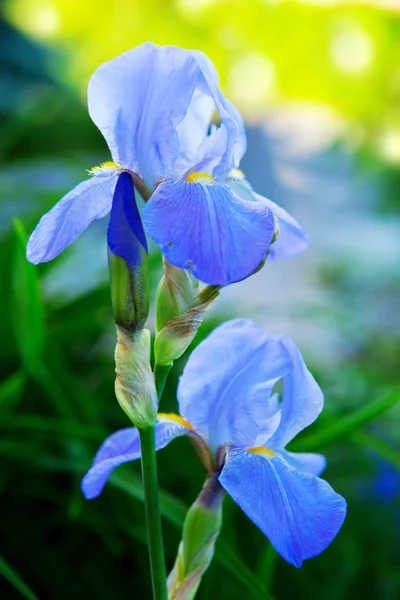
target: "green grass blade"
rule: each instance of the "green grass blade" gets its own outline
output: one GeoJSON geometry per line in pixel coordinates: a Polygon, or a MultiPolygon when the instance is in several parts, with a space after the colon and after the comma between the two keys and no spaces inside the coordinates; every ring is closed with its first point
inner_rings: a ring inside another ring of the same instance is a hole
{"type": "Polygon", "coordinates": [[[19,591],[22,596],[28,600],[38,600],[38,598],[27,585],[23,582],[21,578],[11,567],[4,559],[0,557],[0,573],[15,589],[19,591]]]}
{"type": "Polygon", "coordinates": [[[44,310],[40,290],[39,281],[36,268],[28,262],[25,255],[26,251],[27,236],[20,221],[15,219],[14,224],[16,239],[16,246],[14,258],[12,282],[11,314],[16,340],[23,362],[31,372],[35,370],[37,360],[41,353],[44,345],[44,310]]]}
{"type": "Polygon", "coordinates": [[[25,371],[21,369],[13,374],[3,381],[0,385],[0,407],[10,403],[20,396],[24,388],[26,380],[26,375],[25,371]]]}
{"type": "Polygon", "coordinates": [[[377,437],[364,432],[357,432],[350,437],[351,441],[369,450],[373,450],[378,456],[388,462],[400,471],[400,452],[385,441],[377,437]]]}
{"type": "Polygon", "coordinates": [[[400,389],[396,388],[378,399],[364,406],[350,415],[342,417],[316,433],[305,437],[299,441],[291,444],[290,450],[299,451],[305,451],[309,452],[318,450],[322,447],[326,446],[335,442],[343,437],[348,436],[361,427],[367,424],[387,411],[395,406],[400,400],[400,389]]]}

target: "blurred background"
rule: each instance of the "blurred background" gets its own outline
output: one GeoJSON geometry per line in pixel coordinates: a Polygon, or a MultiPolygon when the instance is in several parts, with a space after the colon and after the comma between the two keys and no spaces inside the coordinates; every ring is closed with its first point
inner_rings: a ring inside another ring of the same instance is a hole
{"type": "MultiPolygon", "coordinates": [[[[195,344],[220,322],[234,316],[253,316],[264,326],[294,338],[325,393],[326,405],[322,417],[293,443],[293,449],[323,451],[328,457],[327,479],[348,501],[348,518],[330,549],[298,570],[279,558],[260,532],[228,497],[217,555],[198,592],[199,600],[217,598],[235,600],[304,598],[398,600],[400,596],[400,410],[399,336],[400,332],[400,1],[286,0],[127,0],[74,2],[66,0],[10,0],[0,5],[0,288],[1,318],[0,449],[0,596],[5,599],[51,600],[124,598],[151,599],[139,464],[118,469],[99,500],[84,502],[79,483],[103,437],[128,424],[113,396],[115,335],[109,293],[104,223],[96,222],[72,247],[51,263],[33,267],[24,258],[26,240],[41,215],[87,175],[85,170],[109,158],[107,146],[87,115],[86,90],[89,77],[98,64],[146,40],[204,50],[220,72],[222,90],[239,107],[246,121],[249,148],[241,167],[256,190],[288,209],[311,235],[311,249],[291,261],[268,264],[253,278],[224,290],[207,317],[195,344]]],[[[188,441],[180,438],[159,454],[166,553],[171,568],[178,545],[185,508],[195,500],[205,476],[188,441]]],[[[163,411],[176,410],[175,387],[187,356],[176,363],[166,388],[163,411]]],[[[161,257],[155,249],[150,258],[152,297],[161,274],[161,257]]]]}

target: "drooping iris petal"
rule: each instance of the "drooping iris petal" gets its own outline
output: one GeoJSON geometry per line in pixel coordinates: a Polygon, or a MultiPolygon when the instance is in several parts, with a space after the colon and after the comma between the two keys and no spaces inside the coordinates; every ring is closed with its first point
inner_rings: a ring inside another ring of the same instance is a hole
{"type": "Polygon", "coordinates": [[[290,258],[304,251],[309,246],[309,239],[306,233],[295,219],[281,207],[275,203],[259,194],[255,193],[252,187],[249,183],[241,174],[230,176],[225,181],[234,191],[238,195],[244,199],[249,200],[254,200],[268,207],[273,213],[278,220],[279,226],[279,233],[276,241],[272,245],[268,257],[268,261],[272,260],[286,258],[290,258]]]}
{"type": "Polygon", "coordinates": [[[108,229],[108,244],[111,251],[115,254],[125,259],[129,266],[134,266],[140,263],[143,250],[147,253],[147,243],[135,197],[133,183],[131,177],[127,172],[122,172],[116,184],[108,229]]]}
{"type": "Polygon", "coordinates": [[[192,352],[179,383],[178,390],[178,399],[181,413],[184,418],[191,422],[197,432],[201,433],[207,439],[213,451],[226,442],[231,442],[239,446],[254,446],[274,432],[270,430],[271,425],[279,426],[278,408],[274,397],[269,405],[270,392],[277,380],[288,372],[291,367],[291,361],[281,337],[269,334],[248,320],[234,320],[218,328],[192,352]]]}
{"type": "MultiPolygon", "coordinates": [[[[218,88],[218,76],[211,62],[200,52],[165,46],[161,47],[146,43],[100,66],[91,79],[88,92],[90,116],[104,135],[116,163],[141,174],[146,184],[152,189],[160,177],[173,177],[174,167],[180,153],[178,126],[185,118],[195,94],[209,96],[215,105],[227,130],[229,141],[221,157],[221,169],[225,170],[237,163],[237,157],[243,155],[245,144],[244,130],[240,115],[224,98],[218,88]]],[[[191,156],[200,143],[197,133],[192,139],[192,149],[188,145],[190,138],[186,136],[183,153],[191,156]]],[[[183,141],[185,125],[181,129],[183,141]]],[[[193,112],[188,119],[193,120],[193,112]]]]}
{"type": "Polygon", "coordinates": [[[309,245],[309,237],[294,218],[281,207],[270,200],[256,193],[254,195],[257,201],[267,206],[279,220],[279,233],[277,239],[271,247],[268,260],[272,260],[284,258],[290,258],[304,251],[309,245]]]}
{"type": "Polygon", "coordinates": [[[330,487],[327,482],[312,475],[298,472],[289,466],[282,458],[277,455],[270,459],[239,449],[229,449],[227,460],[219,479],[222,485],[235,501],[256,525],[260,528],[283,558],[298,567],[302,566],[302,561],[319,554],[330,544],[338,532],[344,520],[346,512],[346,501],[330,487]]]}
{"type": "Polygon", "coordinates": [[[161,248],[168,261],[181,268],[190,268],[195,276],[202,281],[215,285],[227,285],[250,275],[259,265],[265,256],[274,232],[274,219],[270,210],[258,203],[245,201],[239,198],[224,184],[215,180],[208,184],[169,180],[160,184],[143,210],[143,220],[148,233],[161,248]]]}
{"type": "Polygon", "coordinates": [[[321,390],[314,378],[308,369],[297,347],[293,341],[288,338],[284,338],[284,342],[292,364],[291,370],[285,375],[283,383],[283,394],[282,401],[280,405],[281,413],[281,421],[277,430],[268,442],[272,448],[283,448],[303,429],[315,421],[323,407],[323,395],[321,390]]]}
{"type": "Polygon", "coordinates": [[[110,209],[117,179],[117,171],[109,175],[99,175],[79,184],[65,196],[47,213],[41,219],[30,237],[27,248],[27,259],[34,264],[50,261],[57,256],[79,236],[89,225],[94,220],[106,216],[110,209]]]}
{"type": "Polygon", "coordinates": [[[284,450],[280,452],[286,462],[297,471],[310,474],[319,477],[326,467],[327,462],[325,456],[315,453],[295,453],[284,450]]]}
{"type": "MultiPolygon", "coordinates": [[[[136,428],[132,427],[120,430],[108,437],[102,445],[96,455],[93,464],[91,468],[84,477],[81,485],[82,491],[86,499],[92,499],[100,495],[109,477],[114,469],[124,463],[136,460],[141,457],[139,434],[136,428]]],[[[158,421],[156,425],[156,450],[163,448],[172,440],[177,437],[187,434],[191,431],[178,419],[162,417],[158,421]]]]}

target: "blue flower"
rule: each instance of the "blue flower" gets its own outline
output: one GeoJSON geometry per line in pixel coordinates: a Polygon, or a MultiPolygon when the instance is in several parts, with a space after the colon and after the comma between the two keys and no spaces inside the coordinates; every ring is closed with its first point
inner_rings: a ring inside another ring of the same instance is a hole
{"type": "Polygon", "coordinates": [[[93,220],[104,217],[111,209],[117,178],[123,171],[130,174],[136,187],[147,201],[143,211],[143,219],[146,231],[160,247],[168,261],[183,269],[189,268],[198,279],[211,284],[225,285],[247,277],[260,265],[269,249],[275,232],[275,216],[280,220],[281,238],[272,252],[283,257],[303,251],[308,242],[303,230],[283,209],[255,194],[245,197],[234,189],[232,171],[236,169],[246,149],[246,140],[242,119],[236,109],[220,92],[217,72],[211,62],[202,52],[184,50],[174,47],[160,47],[146,43],[100,66],[90,81],[88,95],[90,116],[103,134],[111,152],[113,161],[92,169],[93,178],[80,184],[43,217],[30,238],[27,253],[28,259],[34,263],[49,261],[58,255],[84,231],[93,220]],[[215,108],[222,124],[210,127],[211,117],[215,108]]]}
{"type": "MultiPolygon", "coordinates": [[[[319,477],[326,464],[325,458],[318,454],[288,452],[285,447],[299,432],[315,420],[324,405],[322,392],[307,368],[296,345],[286,337],[265,332],[251,320],[233,320],[218,328],[194,350],[181,377],[178,389],[180,415],[159,414],[156,428],[156,445],[159,450],[177,436],[189,435],[203,463],[209,471],[219,473],[219,481],[235,501],[271,541],[275,548],[286,560],[300,568],[303,560],[317,555],[328,546],[340,529],[346,514],[346,501],[319,477]],[[283,378],[283,398],[280,403],[278,394],[272,393],[274,385],[283,378]]],[[[113,434],[103,443],[82,483],[83,494],[89,499],[99,495],[112,471],[117,465],[140,458],[139,436],[136,428],[127,428],[113,434]]]]}

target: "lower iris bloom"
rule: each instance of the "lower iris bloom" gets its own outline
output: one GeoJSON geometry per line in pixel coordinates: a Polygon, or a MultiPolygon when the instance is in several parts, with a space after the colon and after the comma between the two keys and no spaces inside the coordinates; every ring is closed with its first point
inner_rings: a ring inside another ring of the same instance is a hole
{"type": "MultiPolygon", "coordinates": [[[[284,448],[299,432],[315,420],[323,407],[322,392],[307,368],[296,345],[287,337],[267,333],[250,320],[233,320],[219,327],[195,349],[188,361],[178,387],[179,414],[159,414],[156,429],[156,447],[161,449],[177,436],[188,435],[208,471],[219,474],[219,480],[224,489],[263,532],[283,558],[300,568],[302,561],[320,553],[329,545],[340,529],[346,514],[346,502],[327,482],[319,478],[326,464],[325,458],[318,454],[289,452],[284,448]],[[282,401],[273,389],[280,379],[284,380],[282,401]]],[[[140,457],[139,437],[136,428],[126,428],[113,434],[103,443],[82,483],[83,494],[89,499],[99,496],[114,467],[140,457]]]]}
{"type": "Polygon", "coordinates": [[[217,73],[211,61],[203,53],[172,47],[160,47],[147,43],[100,66],[90,81],[88,95],[90,116],[103,134],[112,154],[112,161],[91,169],[92,178],[79,184],[42,218],[29,240],[27,258],[34,263],[48,261],[57,256],[83,232],[94,219],[102,218],[110,211],[119,174],[126,172],[147,202],[143,211],[143,222],[146,231],[161,248],[168,261],[178,267],[192,270],[195,277],[209,284],[224,285],[246,278],[262,263],[274,239],[277,217],[280,225],[280,239],[274,245],[272,255],[285,257],[300,253],[308,244],[307,236],[296,222],[280,207],[254,193],[248,185],[234,185],[239,176],[234,173],[246,149],[246,139],[242,119],[237,110],[221,93],[217,73]],[[215,109],[220,119],[220,127],[209,126],[215,109]]]}

